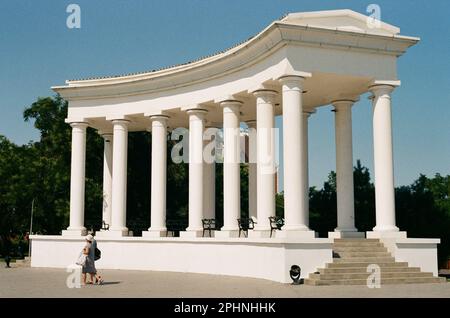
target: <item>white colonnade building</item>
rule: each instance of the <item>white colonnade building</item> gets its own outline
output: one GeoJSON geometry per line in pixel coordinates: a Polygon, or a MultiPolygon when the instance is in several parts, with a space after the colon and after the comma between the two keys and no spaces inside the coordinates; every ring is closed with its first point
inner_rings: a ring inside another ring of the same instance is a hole
{"type": "Polygon", "coordinates": [[[274,22],[254,37],[226,51],[192,62],[155,71],[121,76],[67,81],[66,85],[52,88],[70,103],[66,123],[72,125],[72,159],[69,227],[59,236],[33,236],[32,266],[64,267],[73,260],[85,233],[84,213],[86,140],[86,127],[95,128],[104,137],[104,202],[103,221],[110,225],[109,230],[100,232],[97,238],[104,254],[98,266],[102,268],[142,269],[222,274],[265,278],[282,282],[290,281],[288,271],[292,264],[300,264],[304,277],[332,259],[331,247],[334,238],[363,237],[383,239],[396,258],[405,259],[426,269],[435,266],[436,241],[411,239],[395,225],[394,177],[391,110],[393,93],[400,85],[397,73],[397,58],[418,42],[418,38],[400,35],[397,27],[382,22],[373,26],[368,17],[350,10],[337,10],[303,13],[292,13],[274,22]],[[308,120],[319,106],[334,105],[337,185],[337,228],[330,231],[328,238],[318,238],[309,225],[308,138],[308,120]],[[373,113],[373,136],[376,200],[376,225],[372,232],[360,233],[355,225],[352,141],[352,108],[362,94],[372,93],[373,113]],[[126,213],[128,132],[151,131],[151,195],[150,228],[139,237],[129,236],[126,213]],[[179,237],[166,237],[166,221],[167,133],[176,126],[189,128],[189,224],[179,237]],[[203,161],[204,132],[207,127],[224,128],[223,227],[211,238],[202,238],[202,218],[215,218],[215,164],[203,161]],[[248,238],[238,237],[238,219],[241,214],[240,194],[239,129],[244,122],[250,128],[249,139],[250,157],[256,159],[249,164],[249,215],[258,219],[255,229],[249,232],[248,238]],[[273,134],[275,117],[280,115],[283,123],[283,169],[278,172],[283,175],[285,226],[271,238],[269,217],[275,215],[275,143],[273,134]]]}

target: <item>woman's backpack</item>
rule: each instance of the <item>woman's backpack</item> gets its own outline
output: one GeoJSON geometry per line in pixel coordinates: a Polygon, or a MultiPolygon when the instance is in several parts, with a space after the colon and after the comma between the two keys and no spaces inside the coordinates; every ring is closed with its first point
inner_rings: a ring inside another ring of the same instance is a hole
{"type": "Polygon", "coordinates": [[[101,257],[101,251],[97,248],[95,248],[94,261],[96,261],[100,259],[101,257]]]}

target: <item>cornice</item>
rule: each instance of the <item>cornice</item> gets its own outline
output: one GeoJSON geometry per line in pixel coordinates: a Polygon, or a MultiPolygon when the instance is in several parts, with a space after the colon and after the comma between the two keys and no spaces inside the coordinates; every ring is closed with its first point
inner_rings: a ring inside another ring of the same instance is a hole
{"type": "Polygon", "coordinates": [[[407,48],[419,42],[418,38],[395,35],[390,36],[363,32],[350,31],[324,27],[315,27],[291,24],[275,21],[257,35],[242,43],[228,50],[207,58],[154,72],[105,78],[71,81],[67,81],[67,86],[56,86],[51,88],[67,100],[99,99],[104,98],[133,96],[159,92],[177,88],[189,86],[225,76],[251,66],[265,58],[286,45],[325,47],[337,49],[362,51],[399,56],[403,54],[407,48]]]}

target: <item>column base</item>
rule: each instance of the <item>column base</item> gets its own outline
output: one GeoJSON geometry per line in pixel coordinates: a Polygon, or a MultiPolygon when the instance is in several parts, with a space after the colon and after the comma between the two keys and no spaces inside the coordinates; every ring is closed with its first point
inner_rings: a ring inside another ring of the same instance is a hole
{"type": "Polygon", "coordinates": [[[366,232],[366,238],[407,238],[407,232],[405,231],[370,231],[366,232]]]}
{"type": "Polygon", "coordinates": [[[86,236],[87,234],[87,229],[85,228],[81,228],[83,229],[71,229],[63,230],[62,232],[62,236],[68,236],[77,237],[86,236]]]}
{"type": "Polygon", "coordinates": [[[99,231],[98,231],[95,233],[95,237],[106,237],[110,236],[109,231],[110,230],[101,230],[99,231]]]}
{"type": "MultiPolygon", "coordinates": [[[[263,229],[255,229],[253,230],[249,230],[248,233],[248,237],[251,238],[270,238],[270,228],[269,230],[263,229]]],[[[276,231],[275,229],[272,233],[272,237],[275,237],[275,233],[276,231]]]]}
{"type": "Polygon", "coordinates": [[[275,236],[277,238],[282,238],[301,239],[312,239],[317,237],[317,233],[315,231],[309,230],[304,231],[300,230],[283,230],[275,232],[275,236]]]}
{"type": "MultiPolygon", "coordinates": [[[[199,238],[203,237],[203,231],[201,230],[187,230],[185,231],[180,231],[180,238],[199,238]]],[[[205,234],[206,235],[207,235],[206,231],[205,234]]]]}
{"type": "Polygon", "coordinates": [[[150,230],[146,231],[142,231],[142,237],[155,238],[162,237],[166,237],[167,235],[167,230],[150,230]]]}
{"type": "Polygon", "coordinates": [[[303,224],[292,224],[290,225],[286,224],[281,228],[283,232],[284,231],[310,231],[309,227],[303,224]]]}
{"type": "Polygon", "coordinates": [[[382,225],[380,226],[375,226],[372,231],[377,232],[399,232],[399,228],[393,225],[382,225]]]}
{"type": "Polygon", "coordinates": [[[96,233],[96,236],[101,237],[126,237],[130,236],[130,233],[128,229],[124,229],[118,230],[110,229],[110,230],[96,233]]]}
{"type": "Polygon", "coordinates": [[[355,229],[356,230],[349,229],[351,230],[336,230],[333,232],[328,232],[328,238],[338,239],[341,238],[365,238],[365,233],[363,232],[359,232],[355,229]]]}
{"type": "Polygon", "coordinates": [[[212,238],[216,237],[216,234],[214,234],[221,231],[218,230],[211,230],[211,236],[208,230],[206,230],[204,236],[204,238],[212,238]]]}
{"type": "Polygon", "coordinates": [[[216,233],[214,233],[214,237],[219,238],[238,238],[239,236],[239,230],[219,230],[221,231],[216,231],[216,233]]]}

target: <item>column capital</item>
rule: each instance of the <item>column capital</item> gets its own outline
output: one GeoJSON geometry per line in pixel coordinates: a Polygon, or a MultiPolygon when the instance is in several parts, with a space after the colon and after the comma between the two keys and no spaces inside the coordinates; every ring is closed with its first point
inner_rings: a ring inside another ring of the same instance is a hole
{"type": "Polygon", "coordinates": [[[220,104],[220,105],[224,104],[233,103],[238,103],[243,104],[243,102],[237,98],[238,97],[232,94],[225,94],[214,99],[214,103],[220,104]]]}
{"type": "Polygon", "coordinates": [[[207,129],[210,128],[215,128],[219,129],[223,127],[223,123],[219,122],[207,122],[205,125],[206,130],[207,129]]]}
{"type": "Polygon", "coordinates": [[[339,100],[335,100],[330,103],[334,106],[333,112],[334,111],[336,111],[340,109],[344,109],[351,108],[357,100],[351,99],[343,99],[339,100]]]}
{"type": "Polygon", "coordinates": [[[311,77],[309,76],[289,75],[284,75],[280,77],[279,76],[278,80],[284,87],[283,86],[283,91],[290,90],[301,90],[303,93],[304,80],[305,82],[306,77],[311,77]]]}
{"type": "Polygon", "coordinates": [[[303,83],[306,78],[304,76],[294,75],[283,75],[278,78],[278,82],[279,81],[283,84],[286,82],[292,82],[303,83]]]}
{"type": "Polygon", "coordinates": [[[115,119],[111,120],[112,124],[115,125],[123,125],[128,126],[128,125],[130,122],[130,120],[124,119],[115,119]]]}
{"type": "Polygon", "coordinates": [[[289,75],[288,76],[284,76],[279,78],[279,82],[283,85],[282,90],[283,92],[294,91],[300,91],[301,93],[305,93],[308,91],[304,91],[304,82],[306,78],[301,76],[297,76],[289,75]]]}
{"type": "Polygon", "coordinates": [[[109,132],[107,133],[102,133],[100,134],[102,138],[103,138],[105,142],[111,142],[113,140],[113,136],[114,136],[112,132],[111,133],[109,132]]]}
{"type": "Polygon", "coordinates": [[[148,128],[147,126],[147,131],[150,132],[151,132],[152,128],[155,127],[165,127],[167,130],[167,123],[170,117],[166,115],[153,115],[149,117],[150,121],[150,124],[148,128]]]}
{"type": "Polygon", "coordinates": [[[252,92],[253,95],[258,98],[262,98],[267,100],[267,102],[273,102],[274,98],[278,95],[278,92],[274,90],[266,89],[259,89],[252,92]]]}
{"type": "Polygon", "coordinates": [[[221,102],[220,101],[220,105],[223,109],[223,112],[226,113],[235,113],[240,114],[239,111],[241,107],[243,104],[243,102],[236,100],[226,100],[221,102]]]}
{"type": "Polygon", "coordinates": [[[90,125],[86,122],[71,122],[69,123],[72,128],[79,128],[84,129],[88,127],[90,125]]]}
{"type": "Polygon", "coordinates": [[[369,90],[375,97],[383,95],[389,95],[393,92],[396,87],[396,86],[384,84],[378,84],[370,86],[369,85],[369,90]]]}
{"type": "Polygon", "coordinates": [[[191,109],[187,109],[185,110],[188,115],[189,115],[189,119],[190,121],[195,119],[196,120],[200,120],[204,121],[205,115],[209,112],[205,109],[197,108],[193,108],[191,109]]]}
{"type": "Polygon", "coordinates": [[[226,100],[219,101],[220,106],[223,107],[236,107],[240,108],[243,104],[243,102],[239,100],[233,99],[224,99],[226,100]]]}
{"type": "Polygon", "coordinates": [[[277,78],[274,78],[274,80],[276,79],[280,81],[291,81],[289,80],[296,81],[302,81],[307,78],[312,77],[312,73],[308,72],[298,71],[294,71],[290,70],[292,71],[285,71],[287,72],[277,78]]]}
{"type": "Polygon", "coordinates": [[[250,128],[256,128],[257,126],[257,121],[255,120],[248,120],[250,121],[246,121],[246,123],[249,129],[250,128]]]}
{"type": "Polygon", "coordinates": [[[209,111],[203,108],[193,107],[191,108],[187,108],[183,109],[186,113],[191,114],[207,114],[208,112],[209,111]]]}
{"type": "Polygon", "coordinates": [[[149,116],[149,118],[152,122],[155,121],[165,121],[167,122],[170,118],[170,116],[166,115],[153,115],[149,116]]]}
{"type": "Polygon", "coordinates": [[[98,130],[97,133],[104,138],[112,137],[113,135],[113,130],[111,129],[107,129],[109,130],[98,130]]]}
{"type": "Polygon", "coordinates": [[[304,111],[303,109],[302,115],[309,118],[311,115],[316,113],[317,112],[314,108],[314,110],[305,109],[304,111]]]}

